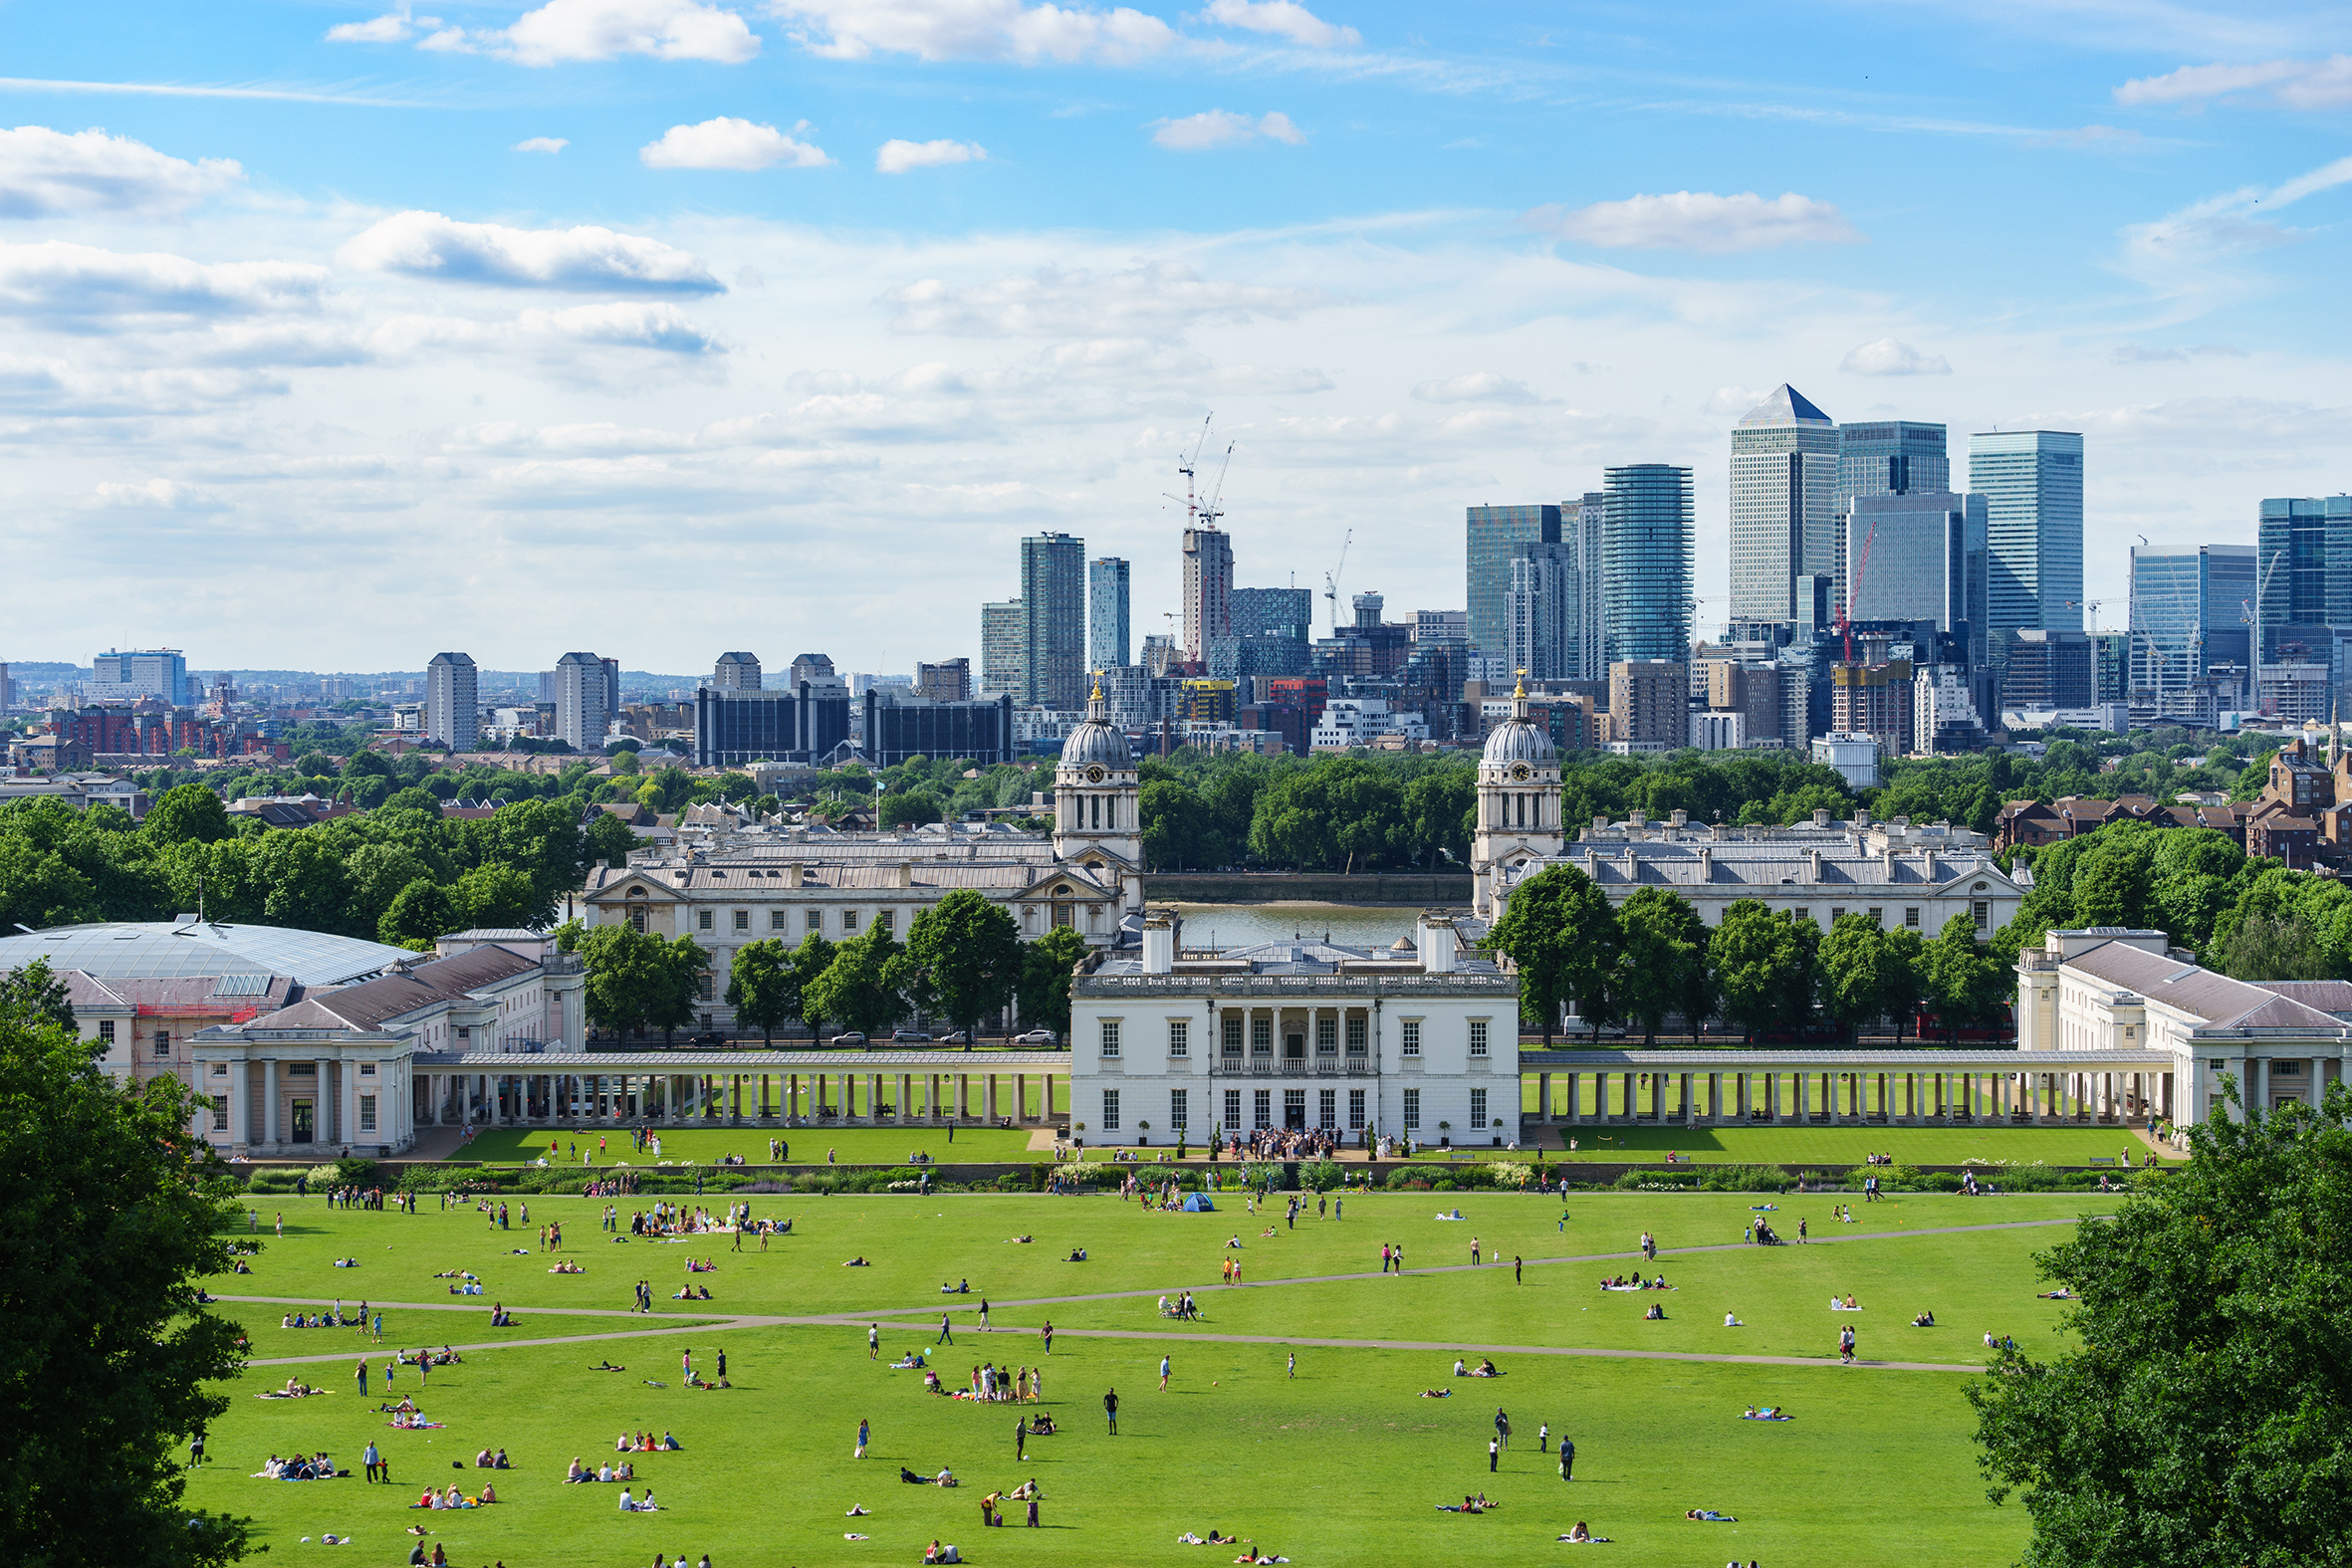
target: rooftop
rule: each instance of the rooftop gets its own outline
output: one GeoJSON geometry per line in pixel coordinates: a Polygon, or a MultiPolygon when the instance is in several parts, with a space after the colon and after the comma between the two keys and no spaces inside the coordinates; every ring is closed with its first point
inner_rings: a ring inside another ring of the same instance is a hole
{"type": "Polygon", "coordinates": [[[199,922],[191,918],[179,923],[105,922],[50,928],[39,932],[0,937],[0,971],[16,969],[41,958],[55,971],[79,970],[100,980],[221,976],[233,974],[284,975],[307,987],[331,986],[380,973],[396,963],[413,961],[417,955],[405,949],[336,935],[266,925],[199,922]]]}

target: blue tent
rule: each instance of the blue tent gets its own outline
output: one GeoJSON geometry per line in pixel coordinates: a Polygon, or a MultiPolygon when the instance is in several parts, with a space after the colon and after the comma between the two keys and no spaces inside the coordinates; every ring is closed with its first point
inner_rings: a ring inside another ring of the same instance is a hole
{"type": "Polygon", "coordinates": [[[1196,1192],[1187,1196],[1182,1212],[1191,1213],[1214,1212],[1215,1208],[1213,1201],[1206,1193],[1196,1192]]]}

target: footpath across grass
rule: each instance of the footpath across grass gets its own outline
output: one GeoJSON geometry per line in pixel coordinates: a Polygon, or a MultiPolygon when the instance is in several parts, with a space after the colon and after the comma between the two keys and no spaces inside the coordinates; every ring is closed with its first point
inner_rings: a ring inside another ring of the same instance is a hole
{"type": "MultiPolygon", "coordinates": [[[[1958,1166],[1973,1162],[2089,1166],[2094,1159],[2117,1162],[2128,1153],[2135,1168],[2155,1151],[2132,1130],[2118,1127],[2062,1128],[1992,1126],[1876,1126],[1671,1127],[1543,1126],[1540,1146],[1546,1159],[1605,1163],[1662,1161],[1669,1151],[1699,1163],[1862,1166],[1871,1155],[1886,1155],[1905,1165],[1958,1166]]],[[[1521,1158],[1529,1158],[1536,1144],[1523,1140],[1521,1158]]]]}
{"type": "Polygon", "coordinates": [[[951,1141],[946,1126],[911,1125],[903,1127],[662,1128],[660,1153],[634,1151],[628,1133],[619,1130],[486,1129],[455,1152],[453,1159],[491,1164],[521,1164],[552,1156],[551,1164],[578,1165],[584,1150],[595,1166],[625,1165],[642,1170],[664,1161],[709,1166],[737,1156],[750,1165],[772,1165],[771,1138],[786,1144],[790,1163],[801,1165],[900,1165],[916,1152],[927,1153],[937,1164],[1018,1163],[1051,1157],[1030,1152],[1031,1130],[958,1126],[951,1141]]]}
{"type": "Polygon", "coordinates": [[[256,1515],[264,1543],[304,1561],[324,1531],[356,1537],[353,1563],[390,1566],[423,1526],[461,1564],[622,1568],[679,1551],[715,1566],[914,1563],[932,1538],[956,1541],[968,1562],[1206,1565],[1231,1558],[1175,1537],[1231,1532],[1299,1564],[1578,1561],[1583,1551],[1554,1541],[1579,1519],[1613,1540],[1607,1560],[1659,1568],[1749,1560],[1958,1568],[2013,1561],[2024,1536],[2019,1510],[1994,1509],[1974,1471],[1963,1374],[1838,1367],[1837,1329],[1857,1326],[1865,1358],[1976,1365],[1988,1331],[2041,1348],[2063,1333],[2064,1305],[2040,1300],[2031,1255],[2069,1233],[2062,1223],[2112,1203],[2073,1195],[1856,1203],[1843,1225],[1832,1198],[1521,1194],[1361,1195],[1293,1224],[1226,1197],[1214,1214],[1164,1214],[1109,1196],[753,1197],[755,1216],[792,1219],[792,1234],[735,1252],[729,1236],[615,1241],[597,1227],[602,1203],[542,1197],[510,1202],[508,1231],[470,1204],[411,1216],[289,1198],[251,1272],[209,1281],[214,1291],[386,1305],[387,1337],[485,1345],[435,1372],[425,1415],[446,1425],[408,1433],[347,1394],[356,1342],[348,1331],[276,1329],[276,1309],[233,1303],[223,1309],[263,1327],[260,1353],[321,1355],[317,1367],[256,1367],[240,1382],[191,1501],[256,1515]],[[1043,1407],[983,1405],[923,1393],[918,1375],[885,1364],[919,1345],[952,1388],[980,1361],[1044,1367],[1043,1407]],[[565,1486],[565,1466],[600,1459],[621,1432],[671,1430],[682,1452],[637,1456],[663,1511],[621,1514],[615,1485],[565,1486]],[[1494,1382],[1451,1377],[1452,1349],[1380,1349],[1371,1340],[1803,1357],[1808,1366],[1500,1353],[1494,1382]],[[443,1268],[468,1267],[523,1317],[518,1338],[694,1329],[654,1338],[494,1344],[473,1313],[430,1312],[443,1268]],[[267,1482],[250,1476],[269,1455],[326,1450],[353,1468],[372,1438],[392,1461],[394,1484],[267,1482]],[[840,1314],[840,1322],[755,1328],[697,1324],[668,1299],[685,1257],[715,1256],[704,1320],[726,1314],[840,1314]],[[480,1486],[470,1456],[506,1448],[515,1467],[495,1476],[499,1505],[453,1513],[404,1506],[424,1484],[480,1486]],[[1045,1490],[1041,1529],[979,1527],[980,1498],[1034,1476],[1045,1490]],[[1740,1244],[1762,1203],[1791,1236],[1802,1218],[1815,1242],[1773,1249],[1740,1244]],[[560,1218],[586,1274],[550,1275],[536,1230],[560,1218]],[[282,1402],[244,1398],[295,1374],[348,1397],[282,1402]],[[1614,1294],[1597,1288],[1603,1273],[1665,1271],[1674,1291],[1614,1294]],[[724,1348],[731,1388],[704,1394],[681,1385],[680,1355],[705,1372],[724,1348]],[[1014,1422],[1049,1411],[1062,1429],[1014,1461],[1014,1422]],[[1574,1482],[1534,1449],[1540,1423],[1578,1447],[1574,1482]],[[1199,1323],[1157,1314],[1159,1292],[1193,1288],[1206,1311],[1199,1323]],[[622,1306],[645,1277],[663,1310],[648,1318],[584,1313],[622,1306]],[[1484,1259],[1613,1254],[1603,1263],[1466,1264],[1472,1235],[1484,1259]],[[1379,1245],[1402,1243],[1409,1267],[1448,1270],[1397,1277],[1379,1273],[1379,1245]],[[1483,1489],[1501,1509],[1467,1517],[1435,1505],[1483,1489]],[[1492,1472],[1486,1453],[1499,1407],[1514,1438],[1492,1472]],[[1764,1425],[1739,1419],[1749,1403],[1787,1406],[1795,1419],[1764,1425]],[[900,1465],[966,1482],[951,1491],[897,1479],[900,1465]],[[1838,1482],[1867,1462],[1867,1507],[1838,1482]],[[1220,1264],[1243,1258],[1247,1285],[1219,1285],[1220,1264]],[[852,1458],[856,1422],[871,1422],[868,1458],[852,1458]],[[1646,1230],[1665,1250],[1655,1265],[1633,1249],[1646,1230]],[[1120,1435],[1105,1428],[1104,1393],[1120,1396],[1120,1435]],[[1683,1518],[1689,1507],[1735,1514],[1737,1525],[1683,1518]],[[1832,1314],[1828,1294],[1852,1291],[1863,1310],[1832,1314]],[[866,1358],[866,1324],[879,1324],[883,1356],[866,1358]],[[1935,1330],[1907,1325],[1919,1306],[1934,1306],[1935,1330]],[[1170,1391],[1158,1391],[1159,1357],[1171,1360],[1170,1391]]]}

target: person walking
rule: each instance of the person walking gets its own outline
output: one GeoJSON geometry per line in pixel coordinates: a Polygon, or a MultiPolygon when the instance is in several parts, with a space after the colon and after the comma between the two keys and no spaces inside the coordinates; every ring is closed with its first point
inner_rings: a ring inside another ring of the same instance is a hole
{"type": "Polygon", "coordinates": [[[1117,1421],[1118,1399],[1114,1388],[1106,1391],[1103,1402],[1109,1436],[1117,1436],[1117,1421]]]}
{"type": "Polygon", "coordinates": [[[715,1376],[723,1384],[727,1381],[727,1355],[723,1347],[716,1353],[715,1376]]]}
{"type": "Polygon", "coordinates": [[[1490,1473],[1499,1471],[1499,1463],[1500,1444],[1499,1439],[1490,1439],[1489,1448],[1490,1473]]]}
{"type": "Polygon", "coordinates": [[[1574,1443],[1563,1435],[1558,1448],[1558,1467],[1560,1476],[1564,1483],[1572,1480],[1572,1470],[1575,1449],[1574,1443]]]}
{"type": "Polygon", "coordinates": [[[1167,1392],[1170,1375],[1171,1365],[1169,1356],[1164,1353],[1160,1361],[1159,1372],[1159,1392],[1167,1392]]]}
{"type": "Polygon", "coordinates": [[[940,1328],[940,1333],[934,1343],[953,1344],[951,1320],[949,1314],[943,1312],[940,1328]]]}
{"type": "Polygon", "coordinates": [[[1017,1462],[1025,1459],[1027,1438],[1030,1434],[1030,1428],[1024,1413],[1017,1422],[1016,1435],[1016,1455],[1017,1462]]]}
{"type": "Polygon", "coordinates": [[[1294,1350],[1288,1355],[1288,1380],[1295,1380],[1296,1357],[1294,1350]]]}
{"type": "Polygon", "coordinates": [[[1499,1443],[1507,1450],[1511,1432],[1511,1428],[1507,1414],[1503,1408],[1499,1407],[1494,1418],[1494,1423],[1499,1443]]]}
{"type": "Polygon", "coordinates": [[[1538,1430],[1538,1452],[1547,1452],[1548,1436],[1548,1423],[1540,1423],[1538,1430]]]}
{"type": "Polygon", "coordinates": [[[1473,1235],[1470,1245],[1471,1262],[1475,1266],[1481,1262],[1481,1247],[1479,1238],[1473,1235]]]}
{"type": "Polygon", "coordinates": [[[1805,1219],[1800,1217],[1798,1224],[1798,1238],[1801,1244],[1807,1244],[1807,1223],[1805,1219]]]}
{"type": "Polygon", "coordinates": [[[979,1325],[984,1332],[990,1330],[989,1318],[990,1308],[989,1301],[984,1297],[979,1308],[979,1325]]]}
{"type": "Polygon", "coordinates": [[[878,1360],[878,1323],[871,1323],[869,1327],[868,1341],[869,1345],[869,1361],[878,1360]]]}
{"type": "Polygon", "coordinates": [[[1049,1318],[1042,1324],[1041,1333],[1045,1354],[1051,1357],[1053,1342],[1054,1328],[1049,1318]]]}
{"type": "Polygon", "coordinates": [[[374,1442],[370,1441],[363,1450],[363,1483],[372,1483],[377,1477],[377,1470],[380,1463],[380,1454],[374,1442]]]}
{"type": "Polygon", "coordinates": [[[1389,1269],[1391,1257],[1391,1249],[1388,1243],[1383,1242],[1380,1253],[1381,1261],[1381,1273],[1386,1274],[1389,1269]]]}
{"type": "Polygon", "coordinates": [[[1515,1283],[1524,1283],[1524,1260],[1520,1255],[1515,1254],[1514,1262],[1515,1274],[1515,1283]]]}
{"type": "Polygon", "coordinates": [[[204,1434],[200,1431],[191,1439],[188,1465],[191,1469],[201,1467],[204,1461],[204,1434]]]}
{"type": "Polygon", "coordinates": [[[867,1456],[867,1451],[870,1435],[869,1423],[865,1419],[861,1419],[858,1426],[853,1457],[861,1459],[867,1456]]]}
{"type": "Polygon", "coordinates": [[[354,1374],[359,1396],[363,1399],[368,1389],[369,1370],[367,1360],[363,1356],[358,1362],[354,1374]]]}
{"type": "Polygon", "coordinates": [[[689,1348],[681,1353],[681,1378],[682,1386],[689,1387],[693,1386],[695,1380],[691,1360],[691,1352],[689,1348]]]}

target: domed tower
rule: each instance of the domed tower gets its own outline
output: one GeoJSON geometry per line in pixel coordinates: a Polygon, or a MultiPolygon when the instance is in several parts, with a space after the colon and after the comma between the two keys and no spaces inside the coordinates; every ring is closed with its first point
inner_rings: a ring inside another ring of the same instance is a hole
{"type": "Polygon", "coordinates": [[[1104,850],[1130,868],[1141,867],[1139,804],[1140,785],[1136,763],[1124,734],[1109,723],[1099,683],[1093,688],[1086,717],[1065,740],[1057,771],[1055,848],[1062,859],[1084,861],[1088,849],[1104,850]]]}
{"type": "Polygon", "coordinates": [[[1529,718],[1523,671],[1512,715],[1488,736],[1478,771],[1477,819],[1472,848],[1475,911],[1484,918],[1493,918],[1500,908],[1495,894],[1505,868],[1529,860],[1561,855],[1566,844],[1560,817],[1562,790],[1559,758],[1550,736],[1529,718]]]}

